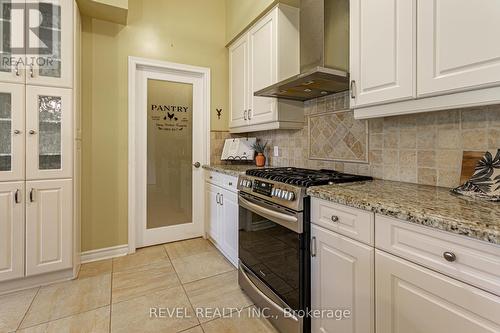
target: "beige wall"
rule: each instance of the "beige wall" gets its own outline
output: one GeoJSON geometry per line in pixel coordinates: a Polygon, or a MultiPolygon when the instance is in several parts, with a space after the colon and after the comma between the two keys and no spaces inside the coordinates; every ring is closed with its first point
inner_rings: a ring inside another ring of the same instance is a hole
{"type": "Polygon", "coordinates": [[[226,42],[228,43],[258,17],[269,7],[279,2],[298,7],[300,0],[225,0],[226,6],[226,42]]]}
{"type": "Polygon", "coordinates": [[[128,56],[138,56],[207,67],[211,68],[211,110],[212,114],[211,129],[216,130],[227,129],[227,93],[228,89],[227,52],[225,48],[225,0],[129,0],[128,26],[124,26],[84,17],[82,41],[82,125],[83,135],[82,196],[82,251],[114,246],[127,243],[127,157],[128,124],[127,101],[127,66],[128,56]],[[221,121],[215,115],[215,107],[224,109],[221,121]]]}

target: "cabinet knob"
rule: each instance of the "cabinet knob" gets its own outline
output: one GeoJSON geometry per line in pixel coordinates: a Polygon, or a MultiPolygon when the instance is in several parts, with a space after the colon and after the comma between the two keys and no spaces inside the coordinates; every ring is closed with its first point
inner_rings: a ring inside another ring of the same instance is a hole
{"type": "Polygon", "coordinates": [[[36,131],[34,130],[29,130],[29,134],[32,135],[36,134],[36,131]]]}
{"type": "Polygon", "coordinates": [[[356,82],[355,80],[351,80],[350,84],[351,98],[354,99],[356,98],[356,92],[355,94],[356,86],[356,82]]]}
{"type": "Polygon", "coordinates": [[[14,134],[17,135],[21,134],[21,131],[16,129],[16,130],[13,131],[14,134]]]}
{"type": "Polygon", "coordinates": [[[230,187],[231,186],[234,184],[231,182],[228,183],[230,187]]]}
{"type": "Polygon", "coordinates": [[[332,215],[331,218],[332,222],[338,222],[339,221],[339,217],[334,215],[332,215]]]}
{"type": "Polygon", "coordinates": [[[444,252],[443,255],[444,259],[448,261],[449,262],[454,262],[456,259],[456,255],[454,253],[450,252],[446,251],[448,252],[444,252]]]}
{"type": "Polygon", "coordinates": [[[253,110],[249,109],[248,108],[247,117],[248,115],[248,120],[251,120],[251,111],[253,110]]]}
{"type": "Polygon", "coordinates": [[[244,111],[244,120],[247,120],[247,112],[249,111],[245,110],[244,111]]]}

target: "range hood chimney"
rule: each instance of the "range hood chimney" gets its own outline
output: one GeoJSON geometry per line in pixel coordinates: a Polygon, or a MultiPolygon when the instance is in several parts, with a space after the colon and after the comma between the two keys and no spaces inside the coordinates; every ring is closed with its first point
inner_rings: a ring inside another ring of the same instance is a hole
{"type": "Polygon", "coordinates": [[[300,0],[300,74],[297,75],[255,92],[254,96],[261,96],[303,101],[343,91],[349,90],[349,76],[348,72],[349,62],[349,0],[300,0]]]}

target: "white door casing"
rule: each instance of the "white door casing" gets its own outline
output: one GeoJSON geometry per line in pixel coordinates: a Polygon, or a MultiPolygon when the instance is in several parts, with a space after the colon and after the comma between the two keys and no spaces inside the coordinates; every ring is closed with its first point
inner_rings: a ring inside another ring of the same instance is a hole
{"type": "Polygon", "coordinates": [[[147,148],[147,113],[143,111],[147,103],[147,79],[164,80],[174,82],[193,84],[193,163],[198,162],[205,164],[209,161],[210,115],[210,69],[206,68],[133,57],[129,57],[129,201],[129,253],[133,253],[137,247],[168,242],[202,236],[204,232],[204,186],[203,169],[193,167],[192,190],[192,223],[187,223],[166,227],[147,230],[147,148]]]}

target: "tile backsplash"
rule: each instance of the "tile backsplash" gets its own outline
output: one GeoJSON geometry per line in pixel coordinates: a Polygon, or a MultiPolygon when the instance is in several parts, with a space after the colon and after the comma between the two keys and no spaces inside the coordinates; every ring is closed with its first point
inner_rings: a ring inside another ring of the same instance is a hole
{"type": "MultiPolygon", "coordinates": [[[[268,142],[267,163],[271,166],[290,166],[312,168],[324,168],[364,175],[370,175],[376,178],[447,187],[454,187],[459,185],[463,151],[471,150],[478,151],[495,150],[500,148],[500,105],[440,111],[401,116],[388,117],[368,120],[368,163],[315,159],[310,158],[308,117],[315,117],[319,114],[342,111],[361,129],[366,121],[354,120],[352,111],[346,112],[349,97],[343,93],[306,102],[304,106],[305,121],[303,130],[279,130],[258,132],[248,134],[268,142]],[[273,146],[279,146],[279,157],[272,156],[273,146]]],[[[227,132],[212,132],[212,154],[211,163],[219,165],[224,139],[232,136],[227,132]]],[[[326,146],[335,149],[345,149],[345,141],[340,141],[333,131],[329,131],[327,136],[321,134],[326,146]]],[[[312,141],[317,148],[319,133],[311,130],[312,141]]],[[[363,140],[363,131],[352,131],[358,136],[350,140],[363,140]]]]}

